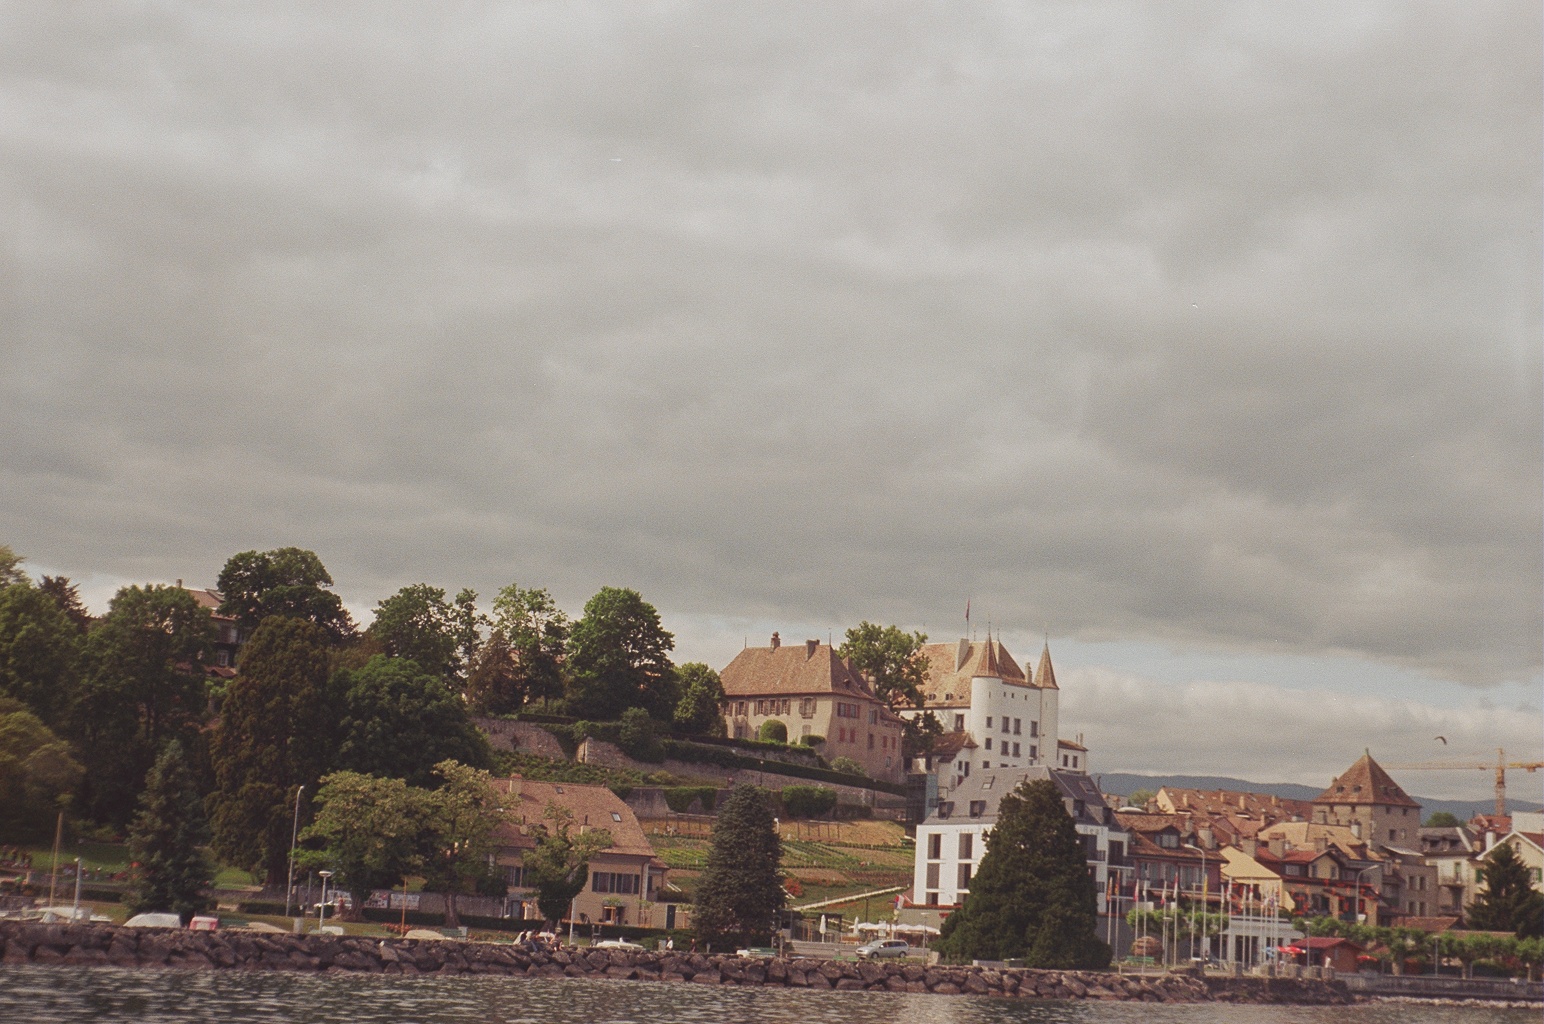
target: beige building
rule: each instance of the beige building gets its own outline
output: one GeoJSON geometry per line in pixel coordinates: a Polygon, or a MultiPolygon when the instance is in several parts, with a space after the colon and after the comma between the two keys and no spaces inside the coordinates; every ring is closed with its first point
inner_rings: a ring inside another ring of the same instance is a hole
{"type": "Polygon", "coordinates": [[[528,828],[532,824],[550,824],[545,816],[549,805],[563,808],[572,815],[572,828],[576,833],[604,827],[610,834],[613,842],[590,861],[588,882],[573,904],[576,925],[595,923],[658,927],[680,927],[675,904],[657,902],[665,886],[667,867],[658,858],[630,807],[606,787],[563,783],[534,782],[517,776],[494,781],[511,821],[498,832],[501,847],[495,857],[510,887],[511,913],[529,920],[541,919],[534,889],[526,883],[524,856],[537,845],[528,828]]]}
{"type": "Polygon", "coordinates": [[[1349,826],[1358,831],[1359,837],[1375,845],[1383,844],[1418,851],[1421,806],[1406,794],[1367,752],[1332,782],[1313,802],[1315,822],[1349,826]]]}
{"type": "Polygon", "coordinates": [[[729,736],[754,739],[765,722],[780,721],[786,728],[789,743],[797,743],[805,736],[824,737],[820,752],[828,761],[845,756],[861,764],[869,778],[896,783],[905,776],[902,749],[903,721],[874,693],[859,673],[831,647],[813,639],[799,645],[784,645],[774,632],[770,646],[744,649],[719,673],[725,695],[723,714],[729,736]]]}

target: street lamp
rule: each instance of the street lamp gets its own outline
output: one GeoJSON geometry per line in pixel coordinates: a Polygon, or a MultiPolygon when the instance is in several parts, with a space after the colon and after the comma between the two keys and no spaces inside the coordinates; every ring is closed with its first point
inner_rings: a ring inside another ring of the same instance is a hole
{"type": "Polygon", "coordinates": [[[290,850],[287,877],[286,902],[286,916],[290,916],[290,911],[294,890],[293,876],[295,853],[298,835],[298,818],[301,796],[305,788],[303,784],[297,790],[294,807],[294,814],[292,826],[292,842],[290,850]]]}
{"type": "Polygon", "coordinates": [[[321,901],[318,907],[319,914],[318,919],[318,934],[324,934],[325,918],[325,911],[327,904],[327,884],[333,872],[329,870],[319,870],[318,875],[322,878],[321,901]]]}
{"type": "MultiPolygon", "coordinates": [[[[1202,910],[1201,929],[1203,936],[1207,929],[1206,916],[1209,910],[1208,895],[1208,884],[1209,880],[1206,869],[1206,851],[1204,847],[1186,843],[1187,848],[1199,852],[1201,856],[1202,886],[1202,910]]],[[[1196,953],[1196,937],[1193,936],[1192,947],[1193,959],[1196,953]]],[[[1209,937],[1206,938],[1206,945],[1208,956],[1210,952],[1209,937]]]]}
{"type": "Polygon", "coordinates": [[[1361,894],[1361,879],[1363,875],[1370,871],[1378,869],[1381,865],[1374,864],[1359,870],[1355,877],[1355,888],[1357,903],[1357,910],[1365,920],[1359,923],[1373,924],[1365,919],[1367,915],[1361,910],[1363,902],[1363,898],[1361,894]]]}

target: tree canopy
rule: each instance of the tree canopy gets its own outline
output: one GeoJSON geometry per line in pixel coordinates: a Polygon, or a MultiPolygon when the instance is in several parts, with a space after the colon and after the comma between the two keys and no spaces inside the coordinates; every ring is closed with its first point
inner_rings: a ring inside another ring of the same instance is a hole
{"type": "Polygon", "coordinates": [[[545,589],[523,589],[512,584],[502,589],[494,601],[490,635],[478,650],[468,672],[467,696],[474,709],[487,714],[507,714],[517,712],[533,700],[560,697],[563,689],[563,665],[570,628],[569,621],[545,589]]]}
{"type": "Polygon", "coordinates": [[[84,788],[86,811],[99,821],[125,825],[148,772],[166,741],[180,739],[186,751],[194,746],[207,709],[207,692],[202,664],[214,635],[210,615],[181,587],[123,587],[112,600],[107,615],[88,633],[84,657],[84,674],[67,717],[67,729],[86,769],[84,788]]]}
{"type": "Polygon", "coordinates": [[[82,779],[83,769],[74,756],[68,743],[58,737],[28,708],[18,701],[0,696],[0,834],[12,841],[47,838],[53,827],[56,813],[63,808],[82,779]]]}
{"type": "Polygon", "coordinates": [[[757,786],[737,785],[718,811],[707,861],[694,890],[694,927],[698,935],[713,943],[767,945],[776,926],[776,918],[786,901],[780,868],[782,850],[767,792],[757,786]]]}
{"type": "Polygon", "coordinates": [[[971,883],[965,903],[945,920],[937,946],[941,954],[954,961],[1024,959],[1027,966],[1048,969],[1103,969],[1112,958],[1109,946],[1097,938],[1095,890],[1073,822],[1054,783],[1040,780],[1024,783],[1001,799],[997,820],[986,840],[987,850],[971,883]]]}
{"type": "Polygon", "coordinates": [[[1424,821],[1424,827],[1457,827],[1463,825],[1457,816],[1447,811],[1435,811],[1424,821]]]}
{"type": "Polygon", "coordinates": [[[317,796],[315,818],[302,834],[308,844],[320,844],[320,849],[308,850],[303,861],[311,867],[333,869],[339,887],[353,896],[355,908],[361,907],[371,889],[397,887],[405,874],[420,869],[424,860],[424,837],[430,812],[426,802],[427,792],[399,780],[340,770],[323,777],[317,796]]]}
{"type": "Polygon", "coordinates": [[[704,663],[693,662],[678,666],[676,687],[680,695],[673,713],[674,726],[679,731],[694,735],[722,738],[727,732],[721,709],[726,697],[721,680],[717,672],[704,663]]]}
{"type": "Polygon", "coordinates": [[[500,896],[506,889],[492,864],[498,827],[507,820],[488,772],[448,760],[435,765],[434,770],[443,783],[424,797],[425,821],[423,869],[426,889],[444,894],[446,902],[445,927],[459,927],[456,899],[457,895],[497,891],[500,896]]]}
{"type": "Polygon", "coordinates": [[[339,596],[331,591],[334,582],[315,552],[293,547],[286,547],[264,552],[250,551],[238,553],[228,560],[218,576],[217,587],[224,599],[218,611],[234,618],[245,633],[253,633],[264,618],[275,616],[305,619],[320,625],[336,643],[353,636],[354,625],[339,596]]]}
{"type": "Polygon", "coordinates": [[[404,778],[410,785],[431,785],[436,764],[449,759],[475,767],[487,767],[491,755],[486,740],[471,722],[463,701],[446,686],[444,679],[426,672],[413,661],[376,656],[360,669],[338,673],[335,689],[342,695],[336,766],[361,773],[404,778]]]}
{"type": "Polygon", "coordinates": [[[366,632],[380,643],[382,652],[391,657],[413,660],[424,671],[448,679],[456,677],[460,670],[460,642],[458,609],[448,602],[443,589],[420,583],[405,587],[378,603],[373,621],[366,632]]]}
{"type": "Polygon", "coordinates": [[[572,627],[568,647],[570,677],[568,699],[573,715],[598,720],[615,720],[629,707],[643,707],[656,721],[670,722],[676,704],[675,677],[668,654],[674,647],[674,635],[663,629],[657,610],[632,589],[605,587],[586,603],[583,617],[572,627]]]}
{"type": "Polygon", "coordinates": [[[837,653],[850,661],[853,666],[870,684],[876,696],[894,711],[915,710],[922,713],[903,718],[903,751],[907,759],[930,749],[932,740],[943,730],[931,712],[925,710],[926,701],[921,688],[925,681],[927,666],[921,650],[928,637],[920,631],[909,633],[893,625],[883,626],[865,621],[846,631],[845,638],[837,653]]]}
{"type": "Polygon", "coordinates": [[[293,806],[298,786],[313,787],[329,767],[336,739],[336,709],[328,688],[330,636],[324,628],[303,618],[271,617],[264,620],[240,653],[237,676],[230,682],[212,738],[210,756],[215,785],[209,798],[216,851],[227,863],[248,867],[272,884],[283,878],[288,866],[293,806]]]}
{"type": "Polygon", "coordinates": [[[210,906],[207,892],[213,883],[215,871],[202,850],[208,839],[208,829],[198,788],[179,743],[173,741],[164,748],[147,777],[129,833],[129,849],[140,870],[127,901],[130,912],[153,911],[178,913],[185,922],[193,915],[210,906]]]}
{"type": "Polygon", "coordinates": [[[31,708],[43,722],[51,726],[59,725],[72,699],[82,647],[82,633],[52,595],[24,578],[0,587],[0,695],[15,698],[31,708]]]}

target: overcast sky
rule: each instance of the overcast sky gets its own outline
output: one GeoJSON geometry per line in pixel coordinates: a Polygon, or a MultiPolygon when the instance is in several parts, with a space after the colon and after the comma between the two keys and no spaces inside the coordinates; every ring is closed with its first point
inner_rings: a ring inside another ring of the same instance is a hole
{"type": "MultiPolygon", "coordinates": [[[[1541,501],[1541,27],[1538,3],[887,4],[485,3],[0,3],[0,537],[42,570],[81,579],[98,609],[119,583],[180,578],[209,585],[230,553],[292,544],[317,550],[359,613],[404,584],[547,586],[573,614],[603,584],[638,588],[680,636],[678,656],[723,665],[747,638],[835,634],[865,618],[958,637],[966,601],[1027,660],[1049,634],[1065,690],[1064,731],[1087,733],[1097,767],[1325,781],[1368,747],[1388,761],[1540,751],[1544,579],[1541,501]],[[1197,735],[1197,718],[1217,722],[1226,739],[1197,735]]],[[[1434,795],[1487,790],[1486,776],[1422,773],[1411,784],[1434,795]]]]}

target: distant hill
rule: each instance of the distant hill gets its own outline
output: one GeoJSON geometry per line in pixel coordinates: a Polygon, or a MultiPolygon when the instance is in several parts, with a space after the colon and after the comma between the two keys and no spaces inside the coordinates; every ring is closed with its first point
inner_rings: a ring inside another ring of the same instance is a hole
{"type": "MultiPolygon", "coordinates": [[[[1293,799],[1310,801],[1323,792],[1322,788],[1288,783],[1261,783],[1226,777],[1177,775],[1156,776],[1122,773],[1095,773],[1102,791],[1108,794],[1127,795],[1139,789],[1156,790],[1163,786],[1212,790],[1220,789],[1258,793],[1293,799]]],[[[1421,804],[1423,818],[1439,811],[1447,811],[1465,822],[1478,813],[1490,813],[1493,809],[1493,800],[1467,801],[1443,800],[1421,796],[1411,793],[1411,797],[1421,804]]],[[[1531,811],[1544,809],[1542,804],[1508,799],[1508,809],[1531,811]]]]}

